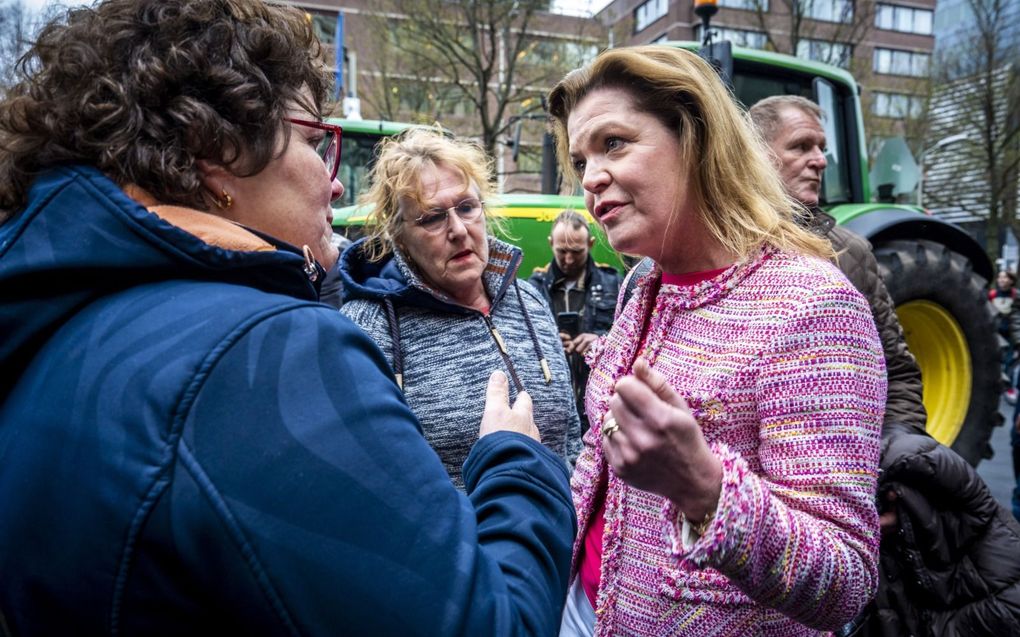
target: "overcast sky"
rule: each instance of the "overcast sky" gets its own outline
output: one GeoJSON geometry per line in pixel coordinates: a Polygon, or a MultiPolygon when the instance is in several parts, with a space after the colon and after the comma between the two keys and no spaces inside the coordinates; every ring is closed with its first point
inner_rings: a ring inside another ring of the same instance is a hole
{"type": "Polygon", "coordinates": [[[22,0],[23,4],[33,10],[38,10],[45,6],[54,5],[75,6],[85,4],[90,4],[91,0],[88,1],[84,0],[22,0]]]}
{"type": "MultiPolygon", "coordinates": [[[[575,15],[582,15],[588,12],[595,13],[608,4],[610,0],[556,0],[556,6],[562,8],[566,12],[575,15]]],[[[34,8],[39,8],[45,5],[56,4],[73,5],[90,4],[92,0],[22,0],[25,4],[34,8]]]]}
{"type": "Polygon", "coordinates": [[[60,4],[68,6],[87,4],[89,3],[82,0],[64,0],[60,1],[48,0],[22,0],[25,5],[35,8],[39,8],[45,5],[60,4]]]}

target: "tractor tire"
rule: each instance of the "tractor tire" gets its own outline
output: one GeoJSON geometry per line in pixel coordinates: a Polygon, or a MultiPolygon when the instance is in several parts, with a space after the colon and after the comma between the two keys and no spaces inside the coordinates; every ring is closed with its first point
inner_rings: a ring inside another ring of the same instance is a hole
{"type": "Polygon", "coordinates": [[[921,369],[924,386],[924,402],[928,415],[928,431],[933,437],[954,450],[974,466],[993,453],[988,443],[993,427],[1002,423],[998,411],[1001,388],[1000,351],[992,308],[987,298],[987,282],[975,272],[967,258],[943,245],[925,240],[911,241],[898,240],[876,245],[874,251],[884,281],[894,302],[907,342],[921,369]]]}

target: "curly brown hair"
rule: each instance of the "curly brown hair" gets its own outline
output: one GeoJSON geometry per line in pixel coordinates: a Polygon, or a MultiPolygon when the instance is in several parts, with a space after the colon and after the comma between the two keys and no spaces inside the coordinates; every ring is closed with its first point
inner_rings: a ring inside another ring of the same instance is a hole
{"type": "Polygon", "coordinates": [[[304,14],[292,7],[272,6],[258,0],[106,0],[91,8],[74,9],[43,27],[35,44],[18,65],[22,79],[8,91],[0,106],[0,222],[25,205],[28,187],[37,174],[59,164],[91,164],[121,185],[136,183],[161,201],[206,210],[210,201],[203,191],[196,160],[206,160],[223,165],[237,175],[256,175],[275,157],[281,132],[289,133],[284,111],[295,103],[317,116],[330,88],[330,74],[322,60],[323,50],[304,14]]]}

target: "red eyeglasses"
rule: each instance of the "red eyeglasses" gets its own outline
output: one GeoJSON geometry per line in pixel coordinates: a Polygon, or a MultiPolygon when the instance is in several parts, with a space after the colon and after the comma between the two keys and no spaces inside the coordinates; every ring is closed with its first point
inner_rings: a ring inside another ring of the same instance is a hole
{"type": "Polygon", "coordinates": [[[337,125],[329,124],[319,121],[287,118],[286,121],[298,125],[325,131],[324,137],[317,143],[316,151],[323,160],[330,175],[331,183],[336,177],[340,164],[342,133],[342,127],[337,125]]]}

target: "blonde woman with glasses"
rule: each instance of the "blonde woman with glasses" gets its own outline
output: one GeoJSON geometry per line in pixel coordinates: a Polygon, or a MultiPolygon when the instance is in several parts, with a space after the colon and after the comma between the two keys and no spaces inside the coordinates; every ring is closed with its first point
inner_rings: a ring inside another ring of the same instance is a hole
{"type": "Polygon", "coordinates": [[[386,142],[370,177],[371,188],[364,199],[373,207],[366,229],[367,236],[347,249],[340,259],[345,302],[341,310],[364,329],[382,348],[423,428],[426,439],[438,453],[454,484],[463,490],[461,467],[473,443],[483,411],[485,380],[493,370],[503,370],[509,379],[511,397],[526,391],[534,402],[534,418],[544,444],[567,462],[576,458],[580,443],[579,421],[572,399],[569,373],[554,321],[539,293],[528,283],[515,278],[523,255],[518,248],[491,236],[496,221],[485,206],[494,193],[485,152],[472,143],[449,138],[435,129],[418,129],[386,142]]]}

